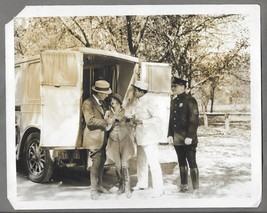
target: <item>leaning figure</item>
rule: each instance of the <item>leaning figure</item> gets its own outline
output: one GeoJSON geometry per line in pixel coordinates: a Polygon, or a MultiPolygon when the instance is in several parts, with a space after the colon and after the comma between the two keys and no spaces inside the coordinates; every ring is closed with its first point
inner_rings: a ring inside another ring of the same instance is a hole
{"type": "Polygon", "coordinates": [[[108,143],[106,149],[107,157],[115,163],[119,186],[118,189],[117,194],[122,194],[120,193],[126,192],[126,197],[130,198],[132,194],[131,192],[131,188],[129,170],[129,161],[134,155],[135,151],[133,142],[131,136],[133,129],[127,118],[125,116],[125,110],[122,106],[122,99],[119,94],[115,94],[111,96],[111,103],[110,101],[111,108],[106,112],[105,117],[107,119],[111,118],[115,119],[115,123],[109,126],[109,136],[108,143]]]}

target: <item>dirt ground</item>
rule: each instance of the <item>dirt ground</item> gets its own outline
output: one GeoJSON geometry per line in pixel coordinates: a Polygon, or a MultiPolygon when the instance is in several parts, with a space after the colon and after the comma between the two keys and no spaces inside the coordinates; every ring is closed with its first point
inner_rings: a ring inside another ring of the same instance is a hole
{"type": "MultiPolygon", "coordinates": [[[[198,130],[199,138],[199,142],[197,150],[197,160],[200,176],[200,199],[205,198],[249,198],[251,195],[251,158],[250,129],[231,128],[227,134],[222,127],[216,128],[206,128],[202,126],[198,130]]],[[[27,176],[17,173],[17,192],[18,200],[25,201],[41,201],[54,200],[52,201],[62,200],[66,201],[75,199],[80,200],[90,200],[90,186],[89,173],[82,168],[77,168],[73,169],[62,169],[58,170],[58,176],[52,182],[45,184],[37,184],[27,180],[27,176]]],[[[160,198],[155,199],[186,199],[192,197],[192,187],[189,175],[189,191],[185,193],[178,192],[179,178],[179,172],[176,155],[174,149],[171,145],[160,145],[160,154],[159,158],[163,172],[164,184],[164,195],[160,198]]],[[[111,167],[105,172],[104,179],[104,185],[113,193],[109,194],[102,194],[99,200],[123,200],[127,199],[124,194],[120,195],[116,195],[116,181],[115,168],[111,167]]],[[[134,187],[137,181],[136,172],[136,160],[132,159],[130,165],[131,185],[134,187]]],[[[131,199],[138,198],[149,199],[151,194],[151,189],[135,192],[134,191],[131,199]]]]}

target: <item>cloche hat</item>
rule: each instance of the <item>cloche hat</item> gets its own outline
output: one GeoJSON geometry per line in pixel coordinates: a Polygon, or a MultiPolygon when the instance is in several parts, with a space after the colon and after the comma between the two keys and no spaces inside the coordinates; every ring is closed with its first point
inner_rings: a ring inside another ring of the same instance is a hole
{"type": "Polygon", "coordinates": [[[122,103],[122,98],[120,94],[112,94],[111,97],[112,98],[116,99],[121,105],[122,103]]]}

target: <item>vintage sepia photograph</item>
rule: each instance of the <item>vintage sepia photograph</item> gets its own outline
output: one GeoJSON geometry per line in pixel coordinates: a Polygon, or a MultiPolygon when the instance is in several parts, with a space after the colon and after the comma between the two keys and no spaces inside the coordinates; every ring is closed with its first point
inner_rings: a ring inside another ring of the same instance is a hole
{"type": "Polygon", "coordinates": [[[9,200],[15,209],[79,209],[194,208],[229,208],[233,207],[256,208],[261,204],[262,183],[261,88],[260,20],[259,5],[176,5],[108,6],[28,6],[6,26],[7,63],[6,78],[9,95],[7,99],[7,176],[7,192],[9,200]]]}

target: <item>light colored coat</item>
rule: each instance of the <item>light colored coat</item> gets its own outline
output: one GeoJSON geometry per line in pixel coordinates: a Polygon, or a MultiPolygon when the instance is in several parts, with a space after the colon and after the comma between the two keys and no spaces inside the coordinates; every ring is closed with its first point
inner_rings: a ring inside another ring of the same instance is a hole
{"type": "Polygon", "coordinates": [[[107,111],[105,116],[110,118],[111,117],[116,118],[118,121],[115,126],[111,128],[109,136],[108,143],[106,149],[106,153],[109,158],[114,162],[117,168],[126,167],[127,169],[129,165],[128,162],[129,159],[134,156],[135,152],[132,136],[133,129],[132,128],[128,123],[126,123],[125,111],[123,108],[119,113],[115,114],[115,113],[111,111],[107,111]]]}
{"type": "Polygon", "coordinates": [[[145,95],[138,99],[137,98],[136,104],[132,111],[132,115],[134,119],[138,119],[142,121],[143,124],[141,124],[136,126],[136,133],[135,137],[137,142],[137,145],[146,145],[155,144],[159,143],[158,128],[160,124],[160,120],[158,115],[157,113],[159,112],[157,103],[153,102],[152,98],[145,94],[145,95]]]}
{"type": "Polygon", "coordinates": [[[83,102],[82,109],[86,125],[83,135],[83,147],[87,149],[93,150],[100,149],[105,141],[106,141],[105,132],[105,127],[107,127],[107,122],[104,118],[105,109],[104,109],[99,105],[94,97],[90,97],[83,102]]]}
{"type": "Polygon", "coordinates": [[[148,168],[150,168],[151,176],[152,177],[153,193],[159,195],[163,193],[163,183],[162,172],[160,164],[158,158],[158,147],[159,139],[158,134],[159,130],[159,126],[161,123],[158,115],[159,111],[158,103],[148,94],[146,94],[137,100],[137,103],[134,108],[133,119],[137,119],[142,121],[142,124],[136,125],[136,131],[135,136],[137,144],[137,179],[138,177],[137,187],[144,188],[148,188],[148,178],[149,180],[148,172],[148,168]]]}

